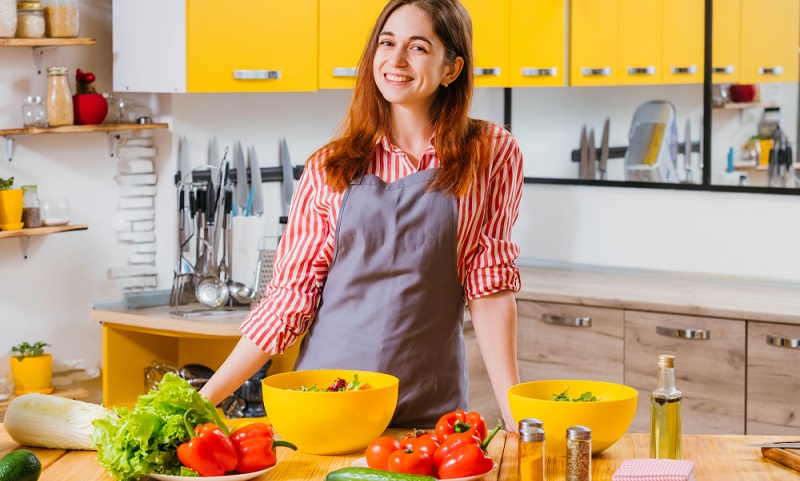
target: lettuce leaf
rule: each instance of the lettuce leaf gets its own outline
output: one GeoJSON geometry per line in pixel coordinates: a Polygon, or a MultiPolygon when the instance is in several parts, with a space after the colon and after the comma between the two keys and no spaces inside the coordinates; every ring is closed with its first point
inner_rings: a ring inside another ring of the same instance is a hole
{"type": "Polygon", "coordinates": [[[135,481],[144,475],[152,473],[186,476],[198,475],[193,471],[183,466],[177,456],[177,447],[191,438],[189,428],[206,423],[214,423],[228,435],[228,430],[215,407],[186,381],[174,373],[166,373],[156,389],[139,397],[132,411],[125,407],[115,408],[112,415],[95,421],[92,442],[98,449],[98,460],[117,481],[135,481]]]}

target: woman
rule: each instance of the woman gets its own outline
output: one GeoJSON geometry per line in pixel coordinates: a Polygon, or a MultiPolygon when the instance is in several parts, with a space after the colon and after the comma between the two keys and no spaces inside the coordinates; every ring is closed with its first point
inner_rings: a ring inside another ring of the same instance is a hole
{"type": "Polygon", "coordinates": [[[273,355],[281,352],[306,331],[294,369],[348,368],[392,373],[400,379],[400,394],[392,425],[400,427],[431,427],[442,414],[454,409],[466,409],[468,389],[462,326],[465,299],[507,429],[516,429],[507,402],[507,388],[519,382],[516,358],[516,307],[512,293],[519,289],[519,275],[514,261],[520,249],[510,241],[511,228],[517,217],[522,185],[522,158],[515,140],[501,127],[467,117],[473,90],[471,20],[458,0],[390,0],[379,17],[362,55],[353,100],[341,135],[310,157],[293,198],[288,227],[277,252],[274,276],[262,301],[242,323],[243,339],[201,392],[216,404],[226,397],[273,355]]]}

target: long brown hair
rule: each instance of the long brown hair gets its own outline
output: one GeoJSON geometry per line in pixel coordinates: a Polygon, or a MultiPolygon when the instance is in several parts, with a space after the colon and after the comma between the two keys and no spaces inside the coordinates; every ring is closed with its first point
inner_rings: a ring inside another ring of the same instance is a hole
{"type": "Polygon", "coordinates": [[[441,163],[441,168],[431,187],[439,189],[455,196],[463,195],[477,175],[485,169],[489,162],[491,144],[486,123],[468,117],[474,87],[471,18],[458,0],[390,0],[384,8],[373,28],[359,62],[358,74],[350,108],[344,121],[341,135],[324,147],[332,152],[323,165],[328,184],[337,191],[344,191],[352,180],[365,170],[381,136],[390,132],[390,106],[378,89],[373,72],[373,63],[378,45],[378,40],[387,19],[398,7],[405,5],[414,5],[426,13],[432,21],[434,30],[446,49],[445,58],[450,65],[459,55],[465,62],[461,73],[447,88],[439,86],[430,110],[433,144],[441,163]]]}

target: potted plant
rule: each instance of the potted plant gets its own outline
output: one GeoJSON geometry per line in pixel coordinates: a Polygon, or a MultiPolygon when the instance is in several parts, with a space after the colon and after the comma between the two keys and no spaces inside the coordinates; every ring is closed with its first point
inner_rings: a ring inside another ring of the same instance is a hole
{"type": "Polygon", "coordinates": [[[16,395],[36,392],[46,394],[52,393],[53,389],[51,385],[52,375],[52,355],[44,352],[44,348],[50,345],[43,342],[32,343],[24,342],[12,348],[11,369],[14,382],[16,395]]]}
{"type": "Polygon", "coordinates": [[[23,205],[23,191],[20,189],[12,189],[14,180],[14,176],[7,179],[0,178],[0,229],[4,231],[22,229],[23,225],[22,219],[23,205]]]}
{"type": "Polygon", "coordinates": [[[92,83],[97,79],[94,74],[77,69],[76,74],[76,93],[73,97],[74,123],[77,125],[94,125],[102,123],[108,112],[108,105],[106,100],[101,94],[97,93],[92,83]]]}

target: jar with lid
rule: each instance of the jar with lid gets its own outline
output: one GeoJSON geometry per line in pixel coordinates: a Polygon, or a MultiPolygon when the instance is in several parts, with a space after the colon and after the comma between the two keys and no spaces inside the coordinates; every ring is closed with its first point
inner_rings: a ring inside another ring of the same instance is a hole
{"type": "Polygon", "coordinates": [[[0,0],[0,38],[11,38],[16,35],[17,17],[17,7],[16,0],[0,0]]]}
{"type": "Polygon", "coordinates": [[[48,123],[52,127],[70,125],[74,123],[73,101],[67,80],[67,67],[49,67],[48,73],[47,108],[48,123]]]}
{"type": "Polygon", "coordinates": [[[24,228],[29,228],[40,227],[42,223],[41,218],[40,202],[38,196],[36,185],[23,185],[21,188],[23,192],[23,213],[22,220],[24,223],[24,228]]]}
{"type": "Polygon", "coordinates": [[[45,31],[47,37],[54,38],[74,38],[78,36],[79,30],[79,7],[78,0],[43,0],[42,3],[44,5],[45,31]]]}
{"type": "Polygon", "coordinates": [[[23,112],[23,125],[26,127],[33,127],[42,128],[47,127],[47,120],[45,108],[42,97],[40,96],[28,96],[22,108],[23,112]]]}
{"type": "Polygon", "coordinates": [[[45,22],[41,2],[36,1],[32,2],[18,2],[17,7],[17,18],[16,37],[21,38],[43,38],[45,34],[45,22]]]}
{"type": "Polygon", "coordinates": [[[591,481],[591,429],[584,426],[572,426],[566,430],[566,481],[591,481]]]}
{"type": "Polygon", "coordinates": [[[545,477],[545,433],[542,428],[543,424],[539,419],[527,418],[519,421],[518,466],[518,475],[519,481],[544,481],[545,477]]]}

